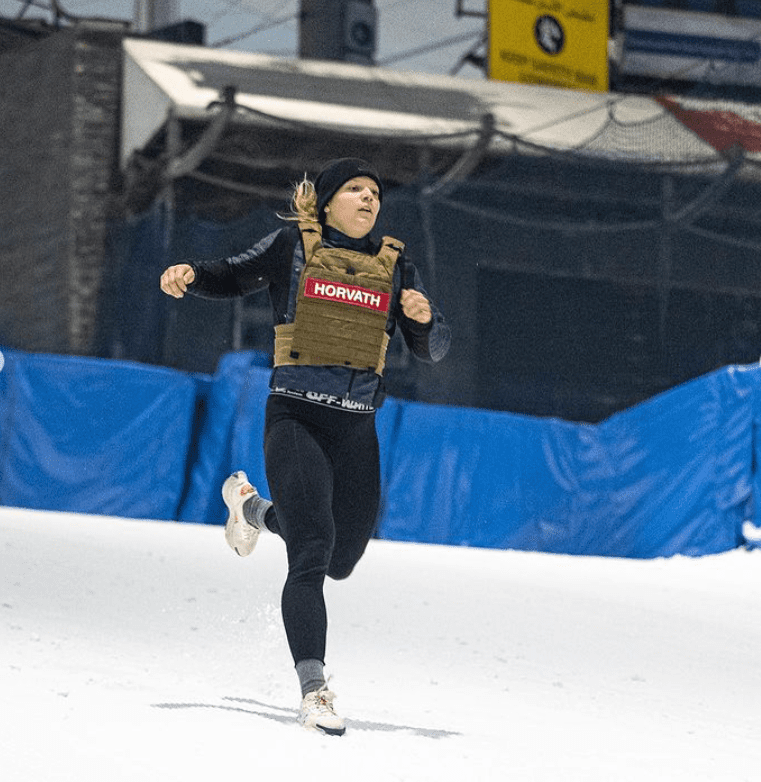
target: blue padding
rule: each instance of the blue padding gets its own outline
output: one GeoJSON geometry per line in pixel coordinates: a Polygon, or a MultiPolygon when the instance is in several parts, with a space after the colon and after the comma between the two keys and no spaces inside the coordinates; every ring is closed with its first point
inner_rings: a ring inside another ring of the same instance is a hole
{"type": "MultiPolygon", "coordinates": [[[[741,545],[743,520],[761,527],[761,484],[756,465],[761,463],[761,367],[728,367],[678,387],[594,426],[483,410],[426,405],[390,399],[377,415],[383,490],[380,537],[417,542],[509,548],[560,553],[633,557],[712,554],[741,545]]],[[[224,523],[226,513],[218,490],[233,469],[243,469],[267,496],[262,443],[269,370],[260,353],[247,352],[224,355],[214,376],[187,374],[140,364],[6,351],[0,378],[0,502],[6,505],[119,516],[224,523]]]]}
{"type": "Polygon", "coordinates": [[[544,448],[554,450],[565,437],[573,436],[576,426],[557,421],[543,422],[532,418],[504,413],[407,403],[403,407],[396,436],[394,456],[387,487],[386,512],[380,528],[380,536],[389,539],[434,543],[497,547],[519,545],[526,519],[535,516],[544,505],[563,495],[563,487],[549,485],[550,473],[544,459],[544,448]]]}
{"type": "Polygon", "coordinates": [[[597,543],[602,553],[639,557],[710,554],[734,548],[740,543],[742,522],[751,511],[753,483],[753,393],[759,377],[757,369],[750,372],[730,367],[686,384],[609,419],[599,427],[601,452],[599,496],[609,498],[602,506],[603,512],[611,512],[608,524],[609,549],[597,543]]]}
{"type": "Polygon", "coordinates": [[[171,370],[122,362],[44,355],[30,355],[7,350],[1,390],[4,397],[1,440],[0,501],[3,505],[140,518],[175,519],[185,479],[186,461],[196,395],[195,382],[185,374],[171,370]]]}
{"type": "Polygon", "coordinates": [[[561,553],[643,557],[708,554],[736,547],[740,541],[740,528],[749,511],[753,486],[753,396],[757,395],[758,371],[727,368],[680,387],[594,426],[484,411],[406,404],[397,434],[381,537],[419,542],[511,548],[561,553]]]}

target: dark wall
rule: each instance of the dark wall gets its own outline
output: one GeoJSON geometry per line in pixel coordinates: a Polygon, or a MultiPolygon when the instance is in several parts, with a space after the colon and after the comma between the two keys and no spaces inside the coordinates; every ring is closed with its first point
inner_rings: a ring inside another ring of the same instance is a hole
{"type": "Polygon", "coordinates": [[[66,351],[69,343],[68,314],[68,284],[65,261],[69,256],[72,238],[70,220],[71,195],[72,103],[73,52],[70,40],[60,35],[33,43],[21,51],[13,51],[0,58],[0,139],[0,189],[3,193],[3,207],[0,211],[0,259],[3,283],[0,287],[0,342],[8,346],[31,350],[66,351]]]}
{"type": "Polygon", "coordinates": [[[418,398],[450,404],[460,404],[594,422],[678,384],[728,364],[757,362],[761,349],[761,187],[748,170],[724,189],[716,188],[717,175],[662,170],[657,167],[596,163],[586,159],[516,156],[484,168],[479,175],[446,194],[435,195],[424,209],[422,191],[406,188],[390,196],[383,207],[390,226],[396,223],[453,327],[453,350],[444,364],[431,370],[415,368],[418,398]]]}
{"type": "Polygon", "coordinates": [[[0,55],[0,188],[4,195],[0,218],[0,269],[4,283],[0,287],[0,343],[23,350],[88,354],[93,350],[102,280],[106,218],[116,170],[121,56],[121,34],[85,26],[67,29],[0,55]]]}

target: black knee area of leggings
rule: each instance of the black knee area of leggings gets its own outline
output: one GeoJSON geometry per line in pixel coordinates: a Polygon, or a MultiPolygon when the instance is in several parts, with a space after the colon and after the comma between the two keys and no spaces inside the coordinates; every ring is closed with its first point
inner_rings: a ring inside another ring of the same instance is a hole
{"type": "Polygon", "coordinates": [[[336,564],[332,563],[328,569],[327,574],[332,580],[344,580],[350,576],[354,569],[354,563],[342,563],[336,564]]]}

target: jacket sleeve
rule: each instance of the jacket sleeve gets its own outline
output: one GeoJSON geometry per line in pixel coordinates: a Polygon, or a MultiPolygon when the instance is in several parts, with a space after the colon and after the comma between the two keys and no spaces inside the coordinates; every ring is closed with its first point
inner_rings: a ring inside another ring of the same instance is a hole
{"type": "Polygon", "coordinates": [[[289,259],[292,241],[287,230],[282,228],[269,234],[254,246],[239,255],[208,261],[190,261],[195,273],[195,280],[188,288],[188,292],[199,297],[216,299],[245,296],[268,287],[275,276],[284,272],[284,259],[289,259]]]}
{"type": "Polygon", "coordinates": [[[424,288],[419,274],[416,268],[403,256],[399,264],[401,272],[401,286],[405,288],[413,288],[426,296],[431,307],[432,318],[429,323],[423,324],[406,317],[399,306],[398,310],[397,321],[407,346],[416,358],[426,363],[436,363],[445,357],[449,349],[451,341],[451,334],[450,329],[443,316],[434,304],[424,288]]]}

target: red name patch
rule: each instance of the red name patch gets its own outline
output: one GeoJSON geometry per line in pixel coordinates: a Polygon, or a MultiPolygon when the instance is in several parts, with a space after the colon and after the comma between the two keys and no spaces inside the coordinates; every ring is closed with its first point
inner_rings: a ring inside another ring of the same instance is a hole
{"type": "Polygon", "coordinates": [[[313,298],[354,305],[381,312],[386,312],[389,306],[390,294],[369,290],[358,286],[322,280],[315,278],[306,278],[304,295],[309,298],[313,298]]]}

